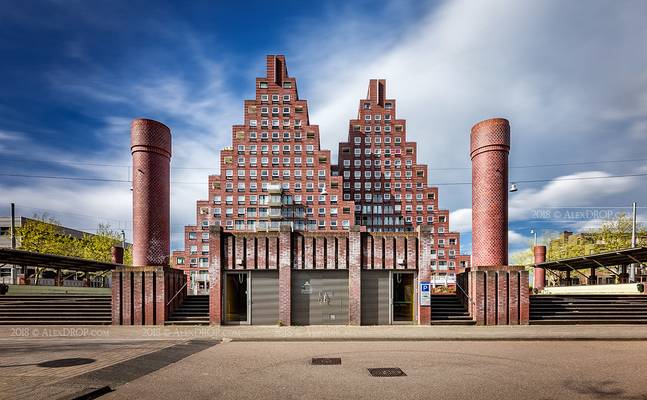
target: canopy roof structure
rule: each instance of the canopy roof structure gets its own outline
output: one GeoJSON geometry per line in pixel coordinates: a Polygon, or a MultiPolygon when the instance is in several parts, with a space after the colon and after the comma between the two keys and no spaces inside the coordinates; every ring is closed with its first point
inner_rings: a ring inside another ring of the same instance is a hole
{"type": "Polygon", "coordinates": [[[0,265],[4,264],[26,266],[33,266],[87,272],[98,272],[112,270],[121,265],[117,264],[72,257],[19,250],[4,248],[0,248],[0,265]]]}
{"type": "Polygon", "coordinates": [[[582,256],[545,262],[532,265],[533,267],[542,268],[555,271],[562,271],[584,269],[588,269],[594,267],[600,267],[607,268],[613,266],[620,266],[635,263],[643,265],[647,263],[647,247],[636,247],[582,256]]]}

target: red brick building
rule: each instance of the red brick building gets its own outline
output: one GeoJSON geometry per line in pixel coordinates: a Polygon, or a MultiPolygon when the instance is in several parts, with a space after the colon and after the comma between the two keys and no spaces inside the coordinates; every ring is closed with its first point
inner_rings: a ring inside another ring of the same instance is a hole
{"type": "Polygon", "coordinates": [[[331,176],[331,151],[320,149],[319,126],[310,124],[307,101],[299,98],[296,79],[289,76],[284,56],[267,56],[267,77],[256,78],[256,98],[245,101],[243,111],[244,124],[232,126],[232,147],[222,150],[220,156],[220,175],[209,176],[208,200],[197,201],[197,224],[185,227],[185,250],[173,252],[172,266],[190,271],[190,279],[197,280],[196,290],[206,289],[206,273],[210,260],[208,247],[209,239],[209,226],[218,221],[226,231],[253,231],[279,230],[282,225],[301,231],[350,229],[354,222],[352,201],[342,201],[342,177],[331,176]]]}
{"type": "Polygon", "coordinates": [[[449,211],[438,209],[438,188],[428,186],[428,174],[427,165],[417,163],[417,144],[406,140],[406,120],[398,118],[396,112],[396,100],[386,98],[386,80],[371,79],[369,85],[367,97],[360,100],[357,119],[350,120],[348,141],[340,143],[338,173],[343,179],[344,200],[353,200],[355,204],[355,223],[367,227],[368,232],[401,232],[414,231],[416,226],[429,224],[432,235],[432,279],[440,284],[452,283],[457,270],[465,268],[469,263],[469,257],[460,254],[460,233],[449,231],[449,211]]]}
{"type": "MultiPolygon", "coordinates": [[[[407,285],[405,319],[425,316],[408,308],[420,306],[412,298],[416,280],[429,281],[441,286],[454,284],[456,274],[469,263],[469,256],[460,256],[460,235],[449,231],[448,211],[438,209],[438,189],[428,186],[427,166],[416,163],[416,143],[406,141],[406,122],[395,115],[395,100],[386,99],[385,80],[371,80],[368,99],[360,101],[359,118],[351,121],[348,142],[340,144],[339,165],[332,165],[330,150],[321,150],[318,125],[310,124],[307,101],[299,98],[296,80],[288,75],[284,56],[267,56],[267,76],[256,79],[256,97],[244,102],[243,123],[232,127],[232,147],[222,150],[220,156],[220,175],[209,176],[208,199],[197,201],[196,224],[185,227],[185,248],[172,253],[171,264],[189,274],[189,294],[206,293],[210,282],[217,282],[218,301],[242,304],[232,291],[273,293],[281,265],[285,264],[296,270],[278,285],[282,322],[312,320],[295,301],[290,314],[290,297],[308,294],[321,281],[328,288],[319,300],[308,307],[313,309],[330,298],[329,294],[346,290],[350,304],[315,323],[359,323],[360,297],[376,282],[375,290],[395,291],[394,286],[407,285]],[[209,266],[215,263],[222,266],[222,273],[210,277],[209,266]]],[[[362,300],[363,315],[375,315],[375,321],[393,320],[375,311],[362,300]]],[[[228,313],[226,305],[218,305],[224,314],[215,318],[230,322],[244,317],[228,313]]],[[[257,312],[245,321],[253,324],[257,312]]]]}

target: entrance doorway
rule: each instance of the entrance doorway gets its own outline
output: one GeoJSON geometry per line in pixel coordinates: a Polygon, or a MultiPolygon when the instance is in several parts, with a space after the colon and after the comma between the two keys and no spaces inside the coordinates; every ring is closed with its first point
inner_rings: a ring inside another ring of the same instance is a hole
{"type": "Polygon", "coordinates": [[[415,306],[414,287],[414,274],[411,272],[392,272],[391,286],[392,300],[392,323],[413,323],[415,320],[415,314],[414,310],[415,306]]]}
{"type": "Polygon", "coordinates": [[[249,324],[250,309],[249,294],[249,272],[243,272],[229,273],[225,273],[224,304],[225,323],[232,324],[249,324]]]}

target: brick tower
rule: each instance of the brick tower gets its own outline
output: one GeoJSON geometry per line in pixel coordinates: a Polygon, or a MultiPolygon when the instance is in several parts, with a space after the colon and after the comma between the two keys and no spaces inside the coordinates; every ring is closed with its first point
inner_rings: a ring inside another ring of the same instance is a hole
{"type": "Polygon", "coordinates": [[[472,162],[472,269],[458,278],[461,286],[467,288],[466,293],[460,293],[477,325],[506,325],[529,324],[529,306],[528,273],[523,266],[508,266],[508,238],[508,156],[510,148],[510,127],[507,119],[495,118],[482,121],[473,126],[471,133],[470,157],[472,162]]]}
{"type": "Polygon", "coordinates": [[[386,99],[386,79],[371,79],[369,85],[367,97],[360,100],[357,118],[350,120],[348,140],[339,144],[339,163],[337,167],[338,174],[343,177],[344,200],[353,200],[355,204],[355,224],[366,226],[368,232],[400,232],[413,231],[418,225],[429,225],[433,235],[431,269],[450,274],[467,265],[468,256],[460,256],[460,234],[449,231],[449,210],[438,210],[438,188],[428,186],[428,174],[427,165],[417,163],[417,144],[406,140],[406,120],[396,117],[396,99],[386,99]]]}
{"type": "MultiPolygon", "coordinates": [[[[186,278],[181,271],[169,268],[170,236],[170,176],[171,136],[170,129],[162,123],[147,119],[134,119],[131,126],[131,150],[133,166],[133,266],[118,266],[112,273],[112,324],[117,325],[162,325],[179,304],[183,302],[186,278]]],[[[123,248],[113,248],[113,262],[123,262],[123,248]]]]}
{"type": "Polygon", "coordinates": [[[510,148],[510,128],[507,119],[496,118],[482,121],[473,126],[471,130],[471,142],[470,157],[472,161],[472,265],[476,268],[483,266],[508,266],[508,156],[510,148]]]}
{"type": "Polygon", "coordinates": [[[256,78],[256,95],[254,99],[244,101],[243,124],[232,126],[232,146],[222,150],[220,154],[220,175],[209,175],[208,200],[197,201],[197,224],[185,227],[185,250],[173,252],[172,260],[175,267],[190,269],[198,279],[205,279],[210,260],[209,249],[209,226],[217,222],[227,231],[279,231],[282,226],[297,231],[347,230],[354,225],[353,202],[342,200],[342,177],[332,176],[330,151],[320,149],[319,126],[310,124],[307,101],[299,98],[296,79],[288,74],[284,55],[269,55],[267,59],[266,77],[256,78]]]}
{"type": "MultiPolygon", "coordinates": [[[[543,290],[545,285],[545,269],[534,267],[534,281],[533,285],[535,289],[543,290]]],[[[534,259],[534,263],[537,264],[542,263],[546,261],[546,246],[533,246],[534,259]]]]}
{"type": "Polygon", "coordinates": [[[170,176],[171,136],[170,129],[165,125],[159,122],[147,119],[135,119],[131,126],[131,151],[133,159],[133,266],[160,266],[169,264],[170,244],[170,176]]]}

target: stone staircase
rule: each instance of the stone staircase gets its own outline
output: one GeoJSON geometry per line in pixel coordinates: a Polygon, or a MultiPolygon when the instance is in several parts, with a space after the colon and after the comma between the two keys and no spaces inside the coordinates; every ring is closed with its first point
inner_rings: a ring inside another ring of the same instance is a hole
{"type": "Polygon", "coordinates": [[[647,295],[532,295],[530,299],[530,324],[647,324],[647,295]]]}
{"type": "Polygon", "coordinates": [[[209,325],[209,295],[192,295],[186,296],[183,302],[173,313],[170,318],[165,321],[165,325],[209,325]]]}
{"type": "Polygon", "coordinates": [[[70,295],[60,294],[58,295],[8,295],[0,296],[0,325],[111,325],[111,295],[70,295]]]}
{"type": "Polygon", "coordinates": [[[431,295],[431,325],[474,325],[475,321],[470,317],[466,306],[463,305],[457,295],[431,295]]]}

